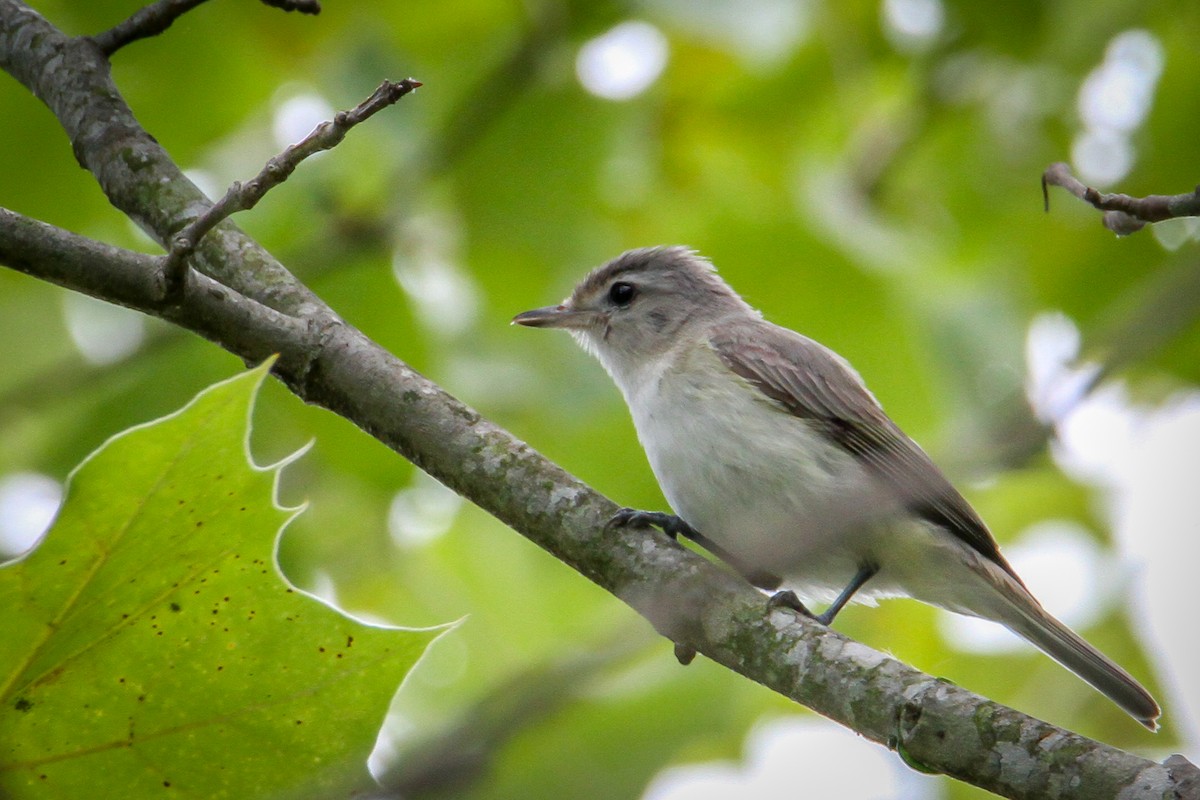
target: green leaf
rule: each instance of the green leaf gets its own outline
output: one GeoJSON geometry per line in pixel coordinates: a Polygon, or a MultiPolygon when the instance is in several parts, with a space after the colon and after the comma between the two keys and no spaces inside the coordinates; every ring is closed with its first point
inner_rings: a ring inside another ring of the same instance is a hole
{"type": "Polygon", "coordinates": [[[391,629],[359,623],[289,585],[275,566],[275,542],[283,525],[296,513],[274,503],[275,485],[281,465],[258,469],[248,458],[246,442],[252,402],[270,364],[204,390],[179,413],[116,435],[85,460],[71,476],[66,501],[54,526],[35,550],[0,569],[0,742],[0,797],[246,797],[320,795],[368,784],[365,763],[396,687],[440,631],[391,629]]]}

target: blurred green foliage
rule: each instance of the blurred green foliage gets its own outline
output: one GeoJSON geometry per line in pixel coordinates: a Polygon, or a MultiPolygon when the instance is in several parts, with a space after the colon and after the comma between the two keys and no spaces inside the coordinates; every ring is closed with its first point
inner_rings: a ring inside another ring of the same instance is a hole
{"type": "MultiPolygon", "coordinates": [[[[1165,64],[1148,118],[1130,136],[1136,160],[1120,188],[1133,194],[1187,192],[1195,183],[1199,5],[1062,0],[995,5],[946,1],[940,35],[911,50],[886,33],[880,2],[740,5],[748,20],[788,5],[795,27],[762,25],[778,44],[756,50],[739,38],[736,4],[717,2],[328,2],[318,18],[283,13],[252,2],[205,3],[158,38],[136,43],[114,55],[114,77],[141,121],[178,162],[220,191],[231,180],[249,178],[280,145],[271,137],[275,115],[297,97],[321,97],[331,109],[352,107],[385,78],[418,77],[426,86],[351,134],[336,150],[311,161],[239,222],[350,322],[624,506],[664,507],[617,394],[604,374],[566,339],[508,328],[512,314],[562,297],[583,271],[633,245],[684,243],[703,251],[767,318],[827,342],[855,364],[894,418],[942,462],[990,481],[967,489],[1004,544],[1040,518],[1073,519],[1108,541],[1095,492],[1064,477],[1040,445],[996,455],[1032,429],[1021,410],[1027,325],[1041,311],[1069,314],[1094,352],[1133,348],[1121,374],[1150,398],[1200,381],[1199,289],[1183,278],[1169,294],[1184,325],[1155,338],[1154,287],[1192,266],[1194,243],[1172,256],[1152,230],[1119,241],[1100,227],[1098,214],[1060,192],[1045,215],[1037,181],[1049,162],[1068,159],[1081,124],[1075,96],[1115,35],[1143,28],[1160,42],[1165,64]],[[575,56],[584,43],[628,18],[650,22],[666,35],[669,56],[662,76],[638,97],[619,103],[588,94],[575,76],[575,56]]],[[[737,755],[746,729],[761,715],[791,712],[790,704],[701,660],[684,670],[635,614],[477,509],[456,509],[401,460],[350,425],[268,384],[256,415],[253,452],[268,461],[314,439],[313,451],[284,475],[283,501],[311,504],[282,542],[283,566],[298,584],[331,590],[346,609],[408,626],[467,620],[437,644],[396,701],[401,744],[438,730],[506,681],[571,655],[603,648],[621,631],[646,637],[637,657],[600,670],[565,706],[524,720],[471,791],[481,797],[634,797],[663,764],[737,755]]],[[[63,291],[6,270],[0,274],[0,474],[28,469],[59,477],[112,432],[169,410],[237,367],[236,359],[191,336],[151,322],[136,354],[108,366],[87,363],[68,337],[63,291]]],[[[972,656],[941,640],[932,610],[905,601],[848,610],[838,625],[849,634],[996,699],[1122,747],[1170,747],[1172,728],[1153,742],[1101,698],[1039,654],[972,656]]],[[[0,205],[102,240],[156,252],[78,168],[52,115],[14,81],[0,77],[0,205]]],[[[33,2],[33,6],[70,34],[100,32],[139,8],[132,0],[33,2]]],[[[1138,653],[1119,599],[1088,636],[1153,685],[1155,655],[1138,653]]],[[[983,794],[946,781],[947,797],[983,794]]]]}

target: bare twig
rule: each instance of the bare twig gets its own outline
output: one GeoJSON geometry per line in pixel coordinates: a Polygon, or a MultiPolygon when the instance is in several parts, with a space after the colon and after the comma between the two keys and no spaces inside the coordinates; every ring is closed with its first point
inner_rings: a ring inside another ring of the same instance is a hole
{"type": "Polygon", "coordinates": [[[1045,208],[1049,210],[1049,186],[1054,185],[1065,189],[1078,198],[1105,212],[1103,219],[1104,226],[1118,235],[1126,235],[1136,232],[1147,224],[1174,218],[1200,215],[1200,185],[1193,192],[1175,195],[1150,195],[1140,198],[1118,193],[1102,193],[1076,179],[1065,162],[1057,162],[1047,168],[1041,177],[1045,208]]]}
{"type": "MultiPolygon", "coordinates": [[[[108,200],[169,251],[174,235],[209,207],[212,202],[187,178],[159,143],[142,128],[112,79],[109,61],[90,38],[66,36],[21,0],[0,0],[0,67],[22,83],[56,115],[65,130],[79,164],[93,174],[108,200]]],[[[238,293],[295,317],[318,305],[317,298],[282,265],[230,222],[209,233],[189,261],[195,268],[238,293]],[[228,252],[240,252],[235,264],[226,261],[228,252]]]]}
{"type": "Polygon", "coordinates": [[[280,154],[271,158],[255,177],[245,183],[235,182],[222,198],[173,237],[163,271],[168,297],[177,296],[187,274],[187,259],[204,236],[222,221],[237,212],[251,209],[273,188],[284,182],[302,161],[318,152],[330,149],[340,143],[351,129],[422,85],[418,80],[408,78],[398,82],[385,81],[367,99],[351,110],[338,112],[332,120],[323,122],[301,141],[288,147],[280,154]]]}
{"type": "MultiPolygon", "coordinates": [[[[110,56],[121,48],[135,41],[159,35],[169,28],[179,17],[207,0],[159,0],[154,3],[144,7],[119,24],[91,38],[106,56],[110,56]]],[[[317,0],[260,0],[266,5],[288,11],[296,10],[302,13],[317,14],[321,10],[317,0]]]]}
{"type": "Polygon", "coordinates": [[[156,36],[168,29],[183,14],[202,4],[206,0],[160,0],[140,9],[128,18],[114,27],[92,37],[93,40],[106,56],[110,56],[121,48],[137,40],[156,36]]]}
{"type": "Polygon", "coordinates": [[[286,11],[297,11],[301,13],[316,15],[320,13],[321,9],[320,3],[316,0],[260,0],[263,4],[286,11]]]}

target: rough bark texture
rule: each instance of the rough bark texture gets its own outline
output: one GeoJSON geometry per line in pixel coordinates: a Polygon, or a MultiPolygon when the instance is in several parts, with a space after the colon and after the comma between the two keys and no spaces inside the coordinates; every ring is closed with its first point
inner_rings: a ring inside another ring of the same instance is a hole
{"type": "MultiPolygon", "coordinates": [[[[448,394],[340,319],[264,250],[226,221],[199,243],[182,291],[167,298],[164,257],[150,257],[101,244],[8,211],[0,211],[0,263],[59,285],[154,315],[193,331],[252,363],[280,352],[274,373],[300,397],[343,416],[633,607],[665,635],[895,750],[912,766],[953,776],[1011,798],[1194,798],[1194,767],[1182,760],[1164,766],[1054,727],[920,672],[784,609],[768,610],[763,597],[742,580],[651,531],[605,531],[617,506],[448,394]]],[[[135,120],[110,79],[106,55],[91,38],[69,38],[17,0],[0,0],[0,65],[46,103],[68,131],[78,161],[93,173],[112,202],[164,244],[210,205],[135,120]]]]}

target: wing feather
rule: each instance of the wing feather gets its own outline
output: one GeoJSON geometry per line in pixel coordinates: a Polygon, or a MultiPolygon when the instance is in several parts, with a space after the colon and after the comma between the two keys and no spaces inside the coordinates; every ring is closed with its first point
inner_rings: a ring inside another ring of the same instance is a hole
{"type": "Polygon", "coordinates": [[[999,550],[997,543],[979,516],[920,447],[889,418],[848,363],[832,351],[809,338],[763,321],[756,320],[717,326],[710,338],[710,345],[724,364],[790,413],[805,420],[853,454],[888,485],[911,512],[940,525],[1020,581],[999,550]]]}

